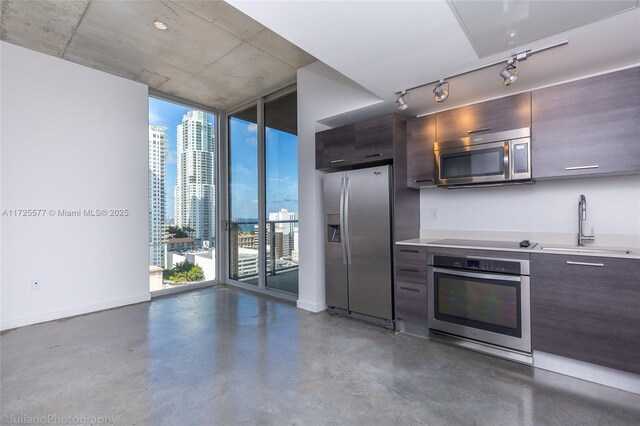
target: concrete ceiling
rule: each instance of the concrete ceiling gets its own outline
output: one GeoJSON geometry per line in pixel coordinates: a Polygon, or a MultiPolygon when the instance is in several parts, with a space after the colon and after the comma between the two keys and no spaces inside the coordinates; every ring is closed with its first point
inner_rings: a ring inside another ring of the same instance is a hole
{"type": "Polygon", "coordinates": [[[221,110],[232,108],[295,82],[297,69],[314,62],[315,58],[223,1],[192,1],[156,0],[109,1],[103,0],[27,1],[3,0],[0,35],[4,41],[147,84],[151,89],[221,110]],[[156,30],[153,25],[156,19],[169,25],[166,31],[156,30]]]}
{"type": "MultiPolygon", "coordinates": [[[[440,105],[434,101],[430,86],[410,92],[408,109],[401,114],[409,117],[524,91],[584,76],[640,63],[640,11],[637,7],[576,28],[576,18],[551,26],[542,20],[562,19],[558,7],[566,12],[567,2],[498,1],[502,5],[517,4],[521,10],[523,4],[529,4],[536,13],[518,17],[518,24],[533,28],[537,25],[563,32],[547,34],[541,39],[516,45],[511,49],[480,58],[448,2],[443,0],[425,1],[304,1],[262,1],[226,0],[236,7],[368,90],[383,101],[371,107],[372,114],[394,110],[398,91],[449,76],[505,58],[516,52],[531,48],[535,49],[568,39],[569,45],[537,54],[518,65],[520,79],[514,84],[506,88],[497,74],[501,65],[450,80],[450,97],[440,105]]],[[[575,11],[609,1],[569,1],[575,11]]],[[[345,115],[323,119],[324,124],[337,125],[350,120],[345,115]]],[[[480,0],[474,3],[476,8],[481,3],[494,8],[496,2],[480,0]]],[[[465,16],[465,24],[473,26],[473,16],[465,16]]],[[[596,19],[604,15],[595,13],[596,19]]]]}

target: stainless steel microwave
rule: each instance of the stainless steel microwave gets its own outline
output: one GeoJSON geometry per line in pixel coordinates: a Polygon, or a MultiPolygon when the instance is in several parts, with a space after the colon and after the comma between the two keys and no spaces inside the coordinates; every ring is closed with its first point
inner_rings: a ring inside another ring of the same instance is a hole
{"type": "Polygon", "coordinates": [[[434,143],[435,165],[436,169],[435,180],[436,185],[441,186],[500,183],[515,181],[531,181],[531,161],[530,127],[490,134],[476,135],[458,139],[434,143]]]}

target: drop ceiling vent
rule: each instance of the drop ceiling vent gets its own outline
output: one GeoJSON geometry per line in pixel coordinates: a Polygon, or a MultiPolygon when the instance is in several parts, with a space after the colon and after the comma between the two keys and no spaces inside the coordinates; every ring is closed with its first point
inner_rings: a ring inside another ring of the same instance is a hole
{"type": "Polygon", "coordinates": [[[614,0],[594,1],[515,1],[511,0],[489,1],[449,0],[449,4],[480,58],[516,48],[541,39],[581,26],[604,19],[610,16],[638,7],[640,0],[618,1],[614,0]]]}

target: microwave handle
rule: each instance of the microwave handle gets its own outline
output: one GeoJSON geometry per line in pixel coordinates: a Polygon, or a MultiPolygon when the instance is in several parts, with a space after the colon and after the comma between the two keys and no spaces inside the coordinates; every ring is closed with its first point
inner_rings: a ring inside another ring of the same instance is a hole
{"type": "Polygon", "coordinates": [[[509,181],[511,178],[513,162],[512,151],[510,141],[506,140],[504,143],[503,159],[504,165],[504,174],[505,180],[509,181]]]}
{"type": "Polygon", "coordinates": [[[466,133],[471,134],[477,133],[481,132],[491,130],[490,126],[485,128],[483,128],[472,130],[470,130],[466,133]]]}

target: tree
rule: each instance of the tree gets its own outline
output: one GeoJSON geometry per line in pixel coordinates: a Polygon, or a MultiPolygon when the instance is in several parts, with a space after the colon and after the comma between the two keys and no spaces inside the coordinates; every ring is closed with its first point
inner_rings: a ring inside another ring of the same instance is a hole
{"type": "Polygon", "coordinates": [[[199,281],[201,281],[205,279],[204,273],[202,269],[199,265],[196,265],[186,260],[175,264],[173,269],[165,270],[164,278],[177,283],[199,281]]]}
{"type": "Polygon", "coordinates": [[[194,236],[193,235],[192,233],[196,230],[188,226],[183,226],[181,229],[182,233],[183,232],[190,237],[194,236]]]}
{"type": "Polygon", "coordinates": [[[193,231],[191,228],[187,227],[180,227],[171,225],[167,229],[168,234],[173,238],[185,238],[189,237],[189,236],[188,232],[193,231]]]}

